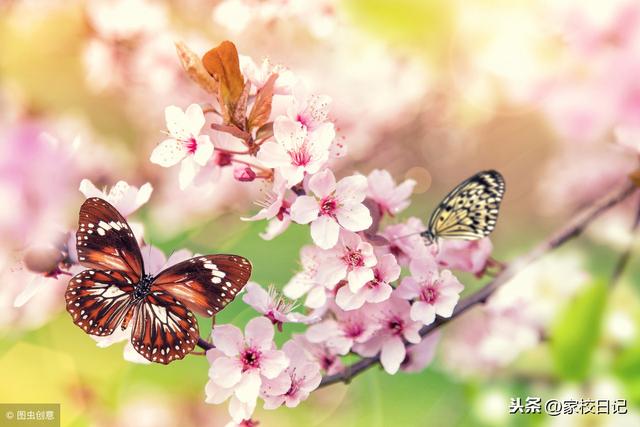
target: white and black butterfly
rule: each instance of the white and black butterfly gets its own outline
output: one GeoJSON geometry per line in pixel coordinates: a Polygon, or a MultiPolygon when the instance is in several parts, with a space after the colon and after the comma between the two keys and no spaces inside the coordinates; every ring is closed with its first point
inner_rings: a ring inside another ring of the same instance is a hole
{"type": "Polygon", "coordinates": [[[85,201],[80,210],[76,245],[80,264],[88,268],[71,279],[66,291],[66,307],[74,322],[88,334],[100,336],[111,335],[119,326],[123,331],[132,322],[131,341],[136,351],[150,361],[165,364],[183,357],[193,350],[199,337],[198,325],[192,310],[210,318],[232,301],[251,276],[251,262],[240,256],[223,254],[198,256],[171,266],[154,276],[146,273],[139,246],[127,222],[112,205],[100,198],[90,198],[85,201]]]}
{"type": "Polygon", "coordinates": [[[444,199],[433,212],[428,222],[428,228],[420,235],[429,243],[437,242],[439,238],[448,239],[476,240],[487,236],[492,232],[496,224],[500,206],[505,190],[505,181],[501,174],[493,169],[477,173],[456,186],[444,199]]]}

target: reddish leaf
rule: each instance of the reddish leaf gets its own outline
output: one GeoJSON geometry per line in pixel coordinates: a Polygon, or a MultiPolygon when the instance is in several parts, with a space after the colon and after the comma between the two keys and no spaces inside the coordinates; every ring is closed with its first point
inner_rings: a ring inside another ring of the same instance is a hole
{"type": "Polygon", "coordinates": [[[243,93],[245,85],[243,77],[240,70],[237,50],[234,44],[229,41],[224,41],[218,46],[208,51],[203,57],[202,62],[205,69],[215,78],[219,85],[218,92],[219,101],[221,106],[223,115],[226,123],[231,122],[238,102],[243,93]]]}
{"type": "Polygon", "coordinates": [[[636,170],[630,174],[629,173],[629,177],[634,184],[638,187],[640,187],[640,169],[639,169],[637,170],[636,170]]]}
{"type": "Polygon", "coordinates": [[[269,77],[267,81],[257,93],[255,101],[248,120],[248,129],[258,128],[267,122],[271,113],[272,105],[272,101],[275,83],[279,75],[275,73],[269,77]]]}
{"type": "Polygon", "coordinates": [[[234,125],[223,125],[213,123],[215,124],[211,124],[211,128],[223,132],[228,133],[246,142],[247,142],[251,139],[251,135],[247,132],[240,129],[234,125]]]}
{"type": "Polygon", "coordinates": [[[273,136],[273,122],[268,122],[263,125],[257,130],[256,135],[256,139],[257,141],[269,138],[273,136]]]}
{"type": "Polygon", "coordinates": [[[188,76],[204,90],[209,93],[216,94],[218,93],[218,82],[208,73],[199,57],[193,52],[182,42],[177,42],[175,45],[181,63],[188,76]]]}
{"type": "Polygon", "coordinates": [[[248,80],[240,97],[237,102],[234,110],[231,117],[231,123],[243,130],[247,130],[246,121],[246,117],[247,103],[251,84],[248,80]]]}

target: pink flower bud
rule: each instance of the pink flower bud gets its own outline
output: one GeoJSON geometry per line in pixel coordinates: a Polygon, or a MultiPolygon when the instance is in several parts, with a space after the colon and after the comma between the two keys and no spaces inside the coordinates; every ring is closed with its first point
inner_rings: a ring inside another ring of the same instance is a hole
{"type": "Polygon", "coordinates": [[[253,181],[256,177],[256,173],[249,167],[240,167],[235,169],[234,170],[234,178],[242,182],[249,182],[253,181]]]}

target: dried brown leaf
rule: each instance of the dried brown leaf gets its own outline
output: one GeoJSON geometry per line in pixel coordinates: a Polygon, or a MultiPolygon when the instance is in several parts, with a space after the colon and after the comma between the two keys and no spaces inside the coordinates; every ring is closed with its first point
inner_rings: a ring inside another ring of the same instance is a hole
{"type": "Polygon", "coordinates": [[[204,90],[209,93],[216,94],[218,93],[218,83],[206,70],[200,58],[192,51],[188,47],[184,42],[176,42],[175,44],[178,56],[183,68],[189,77],[204,90]]]}
{"type": "Polygon", "coordinates": [[[205,53],[202,60],[203,65],[207,72],[216,79],[219,85],[218,90],[218,98],[227,124],[235,115],[236,106],[242,95],[245,87],[244,79],[240,71],[238,54],[235,45],[229,41],[223,41],[221,44],[205,53]]]}
{"type": "Polygon", "coordinates": [[[257,93],[255,101],[248,119],[248,129],[258,128],[267,122],[271,114],[272,105],[275,83],[279,75],[275,73],[269,77],[267,81],[257,93]]]}

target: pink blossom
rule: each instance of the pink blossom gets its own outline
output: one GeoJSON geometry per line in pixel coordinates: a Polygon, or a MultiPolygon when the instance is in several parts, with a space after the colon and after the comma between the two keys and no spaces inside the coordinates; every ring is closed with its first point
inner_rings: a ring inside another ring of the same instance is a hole
{"type": "Polygon", "coordinates": [[[257,155],[258,159],[266,166],[275,169],[285,177],[289,187],[301,182],[306,174],[315,174],[325,165],[329,158],[329,150],[335,137],[335,131],[332,126],[324,126],[311,133],[299,122],[280,116],[275,119],[273,127],[275,140],[269,140],[262,145],[257,155]]]}
{"type": "Polygon", "coordinates": [[[244,221],[255,221],[265,219],[270,219],[266,232],[259,234],[264,240],[271,240],[285,231],[291,222],[290,211],[291,205],[295,199],[295,195],[287,191],[287,185],[286,181],[280,174],[276,173],[273,185],[271,189],[267,191],[264,200],[256,203],[263,207],[262,209],[252,217],[244,218],[240,218],[244,221]]]}
{"type": "Polygon", "coordinates": [[[420,343],[412,345],[407,348],[406,356],[401,365],[401,370],[405,372],[417,373],[422,371],[434,359],[438,342],[440,338],[440,334],[438,331],[434,331],[425,336],[420,343]]]}
{"type": "Polygon", "coordinates": [[[320,365],[310,359],[303,347],[294,340],[290,340],[283,345],[283,350],[290,362],[285,371],[281,373],[279,378],[276,378],[276,384],[272,388],[271,380],[267,379],[263,382],[261,395],[265,402],[264,409],[274,409],[284,404],[288,407],[296,407],[302,401],[307,399],[312,391],[318,388],[322,378],[320,372],[320,365]],[[284,393],[278,390],[280,384],[290,382],[290,387],[284,393]]]}
{"type": "Polygon", "coordinates": [[[422,323],[413,321],[409,315],[410,307],[409,302],[393,297],[384,302],[379,304],[366,305],[366,309],[371,317],[376,320],[377,331],[370,340],[361,344],[354,345],[354,350],[359,354],[366,357],[372,357],[379,353],[381,363],[386,372],[395,375],[406,355],[405,341],[415,344],[421,341],[419,333],[422,323]]]}
{"type": "Polygon", "coordinates": [[[304,84],[300,82],[293,87],[293,93],[291,101],[288,105],[287,112],[288,118],[299,123],[309,132],[316,132],[322,128],[329,128],[333,129],[333,124],[327,121],[331,102],[331,98],[326,95],[309,95],[307,89],[304,84]]]}
{"type": "Polygon", "coordinates": [[[373,246],[367,242],[363,241],[359,235],[350,231],[342,230],[338,244],[333,249],[327,250],[322,257],[322,261],[317,270],[316,279],[319,283],[323,283],[334,287],[339,281],[346,278],[348,281],[348,286],[352,292],[357,292],[370,281],[374,280],[374,274],[372,268],[376,265],[377,261],[373,250],[373,246]]]}
{"type": "Polygon", "coordinates": [[[273,380],[269,383],[274,393],[284,393],[291,386],[289,377],[282,377],[276,381],[279,376],[289,364],[287,356],[281,350],[276,350],[273,342],[274,332],[271,322],[263,317],[251,319],[245,329],[245,337],[239,329],[232,325],[216,325],[212,333],[214,348],[206,352],[211,365],[209,372],[209,381],[205,387],[207,403],[219,404],[230,398],[229,407],[229,412],[235,422],[250,418],[254,410],[261,386],[266,379],[273,380]]]}
{"type": "Polygon", "coordinates": [[[165,116],[170,138],[159,144],[153,151],[150,158],[152,162],[164,167],[169,167],[181,162],[179,181],[181,189],[185,189],[194,179],[201,167],[205,166],[213,154],[214,148],[208,135],[200,135],[201,130],[205,123],[205,118],[201,107],[197,104],[191,104],[184,112],[176,106],[170,106],[165,109],[165,116]]]}
{"type": "Polygon", "coordinates": [[[308,184],[310,190],[314,193],[316,197],[308,196],[299,196],[291,207],[291,218],[296,222],[302,224],[311,223],[311,235],[315,244],[324,249],[328,249],[334,246],[338,240],[340,228],[352,231],[361,231],[367,229],[372,224],[372,218],[370,212],[363,203],[366,194],[367,182],[365,177],[361,175],[355,175],[343,178],[336,184],[335,178],[332,172],[328,169],[311,177],[308,184]]]}
{"type": "Polygon", "coordinates": [[[390,253],[394,255],[401,266],[408,266],[413,259],[426,258],[433,258],[433,251],[429,250],[425,244],[424,239],[420,236],[420,232],[424,231],[426,228],[420,219],[411,216],[405,223],[392,224],[385,228],[381,234],[389,242],[388,246],[380,247],[381,253],[390,253]]]}
{"type": "Polygon", "coordinates": [[[313,245],[306,245],[301,250],[300,254],[302,270],[294,275],[284,288],[284,294],[289,298],[294,299],[298,299],[306,294],[307,296],[304,305],[311,308],[318,309],[326,305],[328,292],[332,290],[337,283],[319,282],[316,278],[321,258],[325,252],[313,245]]]}
{"type": "Polygon", "coordinates": [[[336,319],[328,319],[309,327],[305,334],[308,341],[312,343],[323,343],[334,352],[341,355],[346,355],[356,343],[363,343],[369,340],[375,331],[375,325],[364,311],[360,310],[355,310],[347,312],[336,310],[336,319]]]}
{"type": "Polygon", "coordinates": [[[438,271],[430,260],[413,260],[410,265],[411,276],[404,278],[401,284],[395,291],[395,296],[409,300],[415,299],[411,307],[410,314],[412,320],[419,321],[426,325],[433,323],[437,314],[443,317],[450,317],[464,287],[449,270],[438,271]]]}
{"type": "Polygon", "coordinates": [[[439,244],[439,251],[436,258],[439,265],[442,267],[471,273],[477,276],[481,276],[486,268],[487,263],[490,258],[493,247],[489,238],[472,241],[458,240],[442,240],[439,244]]]}
{"type": "Polygon", "coordinates": [[[270,320],[281,332],[283,323],[309,323],[316,320],[314,317],[306,316],[300,313],[292,312],[295,307],[295,303],[286,301],[284,297],[279,296],[275,288],[271,285],[268,292],[256,282],[249,282],[244,288],[246,291],[242,297],[243,301],[270,320]]]}
{"type": "Polygon", "coordinates": [[[75,233],[61,233],[56,242],[44,242],[29,247],[25,250],[21,260],[9,268],[10,274],[17,276],[24,274],[26,279],[10,279],[24,286],[22,290],[14,299],[13,304],[14,308],[21,308],[37,294],[41,292],[48,292],[52,286],[56,286],[55,282],[66,282],[69,278],[85,269],[78,264],[75,233]]]}
{"type": "Polygon", "coordinates": [[[122,215],[126,217],[130,215],[143,205],[148,202],[153,189],[150,183],[146,183],[139,188],[128,184],[124,181],[118,181],[108,192],[106,188],[101,191],[88,179],[82,179],[79,189],[86,198],[94,197],[98,197],[106,200],[114,206],[122,215]]]}
{"type": "Polygon", "coordinates": [[[368,190],[367,197],[375,201],[382,215],[387,214],[394,216],[410,205],[409,198],[416,184],[414,180],[408,179],[399,185],[397,185],[388,171],[384,170],[375,169],[367,176],[368,184],[368,190]]]}
{"type": "MultiPolygon", "coordinates": [[[[283,66],[278,64],[274,64],[266,57],[259,66],[255,63],[251,57],[243,55],[239,55],[240,68],[242,73],[252,84],[251,94],[255,94],[257,90],[263,87],[272,74],[277,73],[278,75],[274,87],[274,95],[290,94],[292,87],[298,80],[294,73],[290,70],[283,66]]],[[[291,103],[288,100],[287,104],[291,103]]]]}
{"type": "Polygon", "coordinates": [[[379,258],[376,265],[372,270],[375,277],[354,293],[349,286],[343,286],[338,289],[335,300],[336,304],[344,310],[352,310],[357,309],[363,306],[365,302],[372,303],[378,303],[387,300],[390,296],[393,289],[390,284],[398,279],[401,272],[401,268],[392,254],[385,254],[379,258]]]}
{"type": "Polygon", "coordinates": [[[334,349],[331,348],[324,343],[311,343],[304,335],[298,334],[294,334],[291,339],[302,347],[310,358],[316,362],[326,374],[331,375],[340,372],[344,369],[344,366],[341,359],[334,349]]]}

